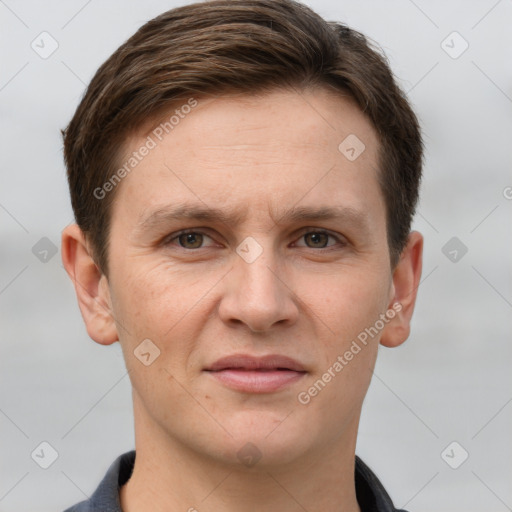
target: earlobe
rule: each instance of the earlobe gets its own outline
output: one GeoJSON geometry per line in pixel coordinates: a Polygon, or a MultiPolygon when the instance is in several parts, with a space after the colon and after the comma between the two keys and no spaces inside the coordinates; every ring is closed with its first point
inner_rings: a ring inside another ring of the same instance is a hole
{"type": "Polygon", "coordinates": [[[108,345],[118,341],[118,335],[112,311],[108,280],[100,271],[94,261],[88,244],[81,229],[75,224],[71,224],[62,231],[62,260],[67,273],[73,282],[78,302],[89,336],[98,343],[108,345]]]}
{"type": "Polygon", "coordinates": [[[384,327],[380,341],[381,344],[388,347],[395,347],[405,342],[409,335],[410,331],[410,323],[414,309],[422,268],[423,236],[418,232],[412,231],[409,235],[407,244],[402,253],[393,273],[392,291],[393,291],[391,300],[388,306],[388,310],[395,310],[394,318],[384,327]]]}

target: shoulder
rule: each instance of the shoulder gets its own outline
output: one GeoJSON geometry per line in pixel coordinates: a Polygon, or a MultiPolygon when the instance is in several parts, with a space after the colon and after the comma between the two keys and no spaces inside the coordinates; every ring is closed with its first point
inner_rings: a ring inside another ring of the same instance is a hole
{"type": "Polygon", "coordinates": [[[360,458],[356,456],[355,471],[356,496],[362,512],[408,512],[401,509],[396,509],[393,504],[391,498],[378,478],[373,472],[360,458]]]}
{"type": "Polygon", "coordinates": [[[119,501],[119,489],[130,477],[134,466],[135,458],[135,451],[133,450],[121,455],[111,464],[102,480],[90,498],[78,503],[67,509],[63,512],[122,512],[119,501]]]}

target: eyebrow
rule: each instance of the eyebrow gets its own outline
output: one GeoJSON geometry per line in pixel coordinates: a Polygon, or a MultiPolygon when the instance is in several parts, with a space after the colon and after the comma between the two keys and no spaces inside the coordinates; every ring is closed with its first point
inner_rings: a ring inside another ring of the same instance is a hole
{"type": "MultiPolygon", "coordinates": [[[[136,232],[152,231],[176,221],[183,220],[194,220],[210,222],[217,222],[233,226],[240,225],[247,217],[247,210],[233,209],[222,209],[214,208],[203,205],[182,203],[184,204],[169,205],[157,208],[145,216],[142,214],[136,226],[136,232]]],[[[331,220],[344,221],[365,232],[369,230],[368,218],[367,214],[351,207],[332,206],[328,207],[300,207],[294,207],[278,216],[273,215],[276,224],[310,221],[331,220]]]]}

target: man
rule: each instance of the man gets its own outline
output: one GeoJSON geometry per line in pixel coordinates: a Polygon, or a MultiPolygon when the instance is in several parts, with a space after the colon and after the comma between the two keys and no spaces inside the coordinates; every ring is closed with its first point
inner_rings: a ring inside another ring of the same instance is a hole
{"type": "Polygon", "coordinates": [[[288,0],[219,0],[176,8],[148,22],[100,67],[63,136],[72,203],[77,223],[62,231],[63,263],[75,285],[78,301],[90,338],[103,345],[120,341],[132,384],[136,450],[118,457],[91,498],[67,511],[216,511],[389,511],[396,510],[379,480],[355,454],[359,418],[380,344],[393,348],[407,339],[422,267],[422,235],[410,231],[421,176],[422,144],[417,119],[396,84],[384,59],[369,46],[364,36],[340,24],[327,23],[308,8],[288,0]]]}

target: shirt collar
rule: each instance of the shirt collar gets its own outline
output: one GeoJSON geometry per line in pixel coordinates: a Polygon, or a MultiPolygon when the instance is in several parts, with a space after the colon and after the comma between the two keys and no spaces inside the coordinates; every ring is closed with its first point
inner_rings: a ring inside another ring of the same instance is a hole
{"type": "MultiPolygon", "coordinates": [[[[122,512],[119,497],[119,490],[130,478],[134,467],[136,451],[132,450],[121,455],[113,462],[99,485],[89,500],[82,502],[64,512],[122,512]]],[[[356,496],[362,512],[405,512],[394,507],[390,497],[376,476],[360,458],[356,456],[355,467],[355,476],[356,496]]]]}

